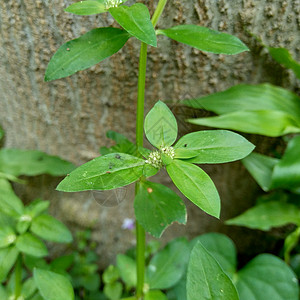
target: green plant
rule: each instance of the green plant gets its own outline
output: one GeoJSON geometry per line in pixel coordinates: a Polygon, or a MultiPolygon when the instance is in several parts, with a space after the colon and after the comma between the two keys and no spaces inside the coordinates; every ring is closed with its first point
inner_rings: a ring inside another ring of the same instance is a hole
{"type": "Polygon", "coordinates": [[[69,230],[59,221],[47,213],[50,201],[42,201],[38,199],[25,206],[15,193],[9,181],[25,184],[25,180],[17,177],[21,175],[32,176],[47,173],[55,176],[64,175],[75,168],[72,164],[57,157],[51,156],[39,151],[14,149],[0,149],[0,298],[4,300],[22,300],[57,299],[53,293],[51,297],[47,296],[54,286],[58,293],[66,293],[64,299],[72,299],[72,288],[68,280],[64,277],[58,274],[45,270],[50,268],[42,258],[48,255],[48,250],[43,240],[60,243],[70,243],[72,240],[72,236],[69,230]],[[62,282],[64,282],[64,288],[60,289],[62,282]]]}
{"type": "MultiPolygon", "coordinates": [[[[237,270],[237,256],[234,243],[227,236],[217,233],[210,233],[199,236],[189,242],[186,238],[177,238],[171,241],[161,249],[155,248],[147,258],[146,271],[145,299],[176,300],[196,299],[201,295],[207,299],[237,299],[236,289],[241,299],[254,299],[258,300],[273,299],[296,299],[299,291],[295,275],[289,267],[280,259],[273,255],[267,254],[260,254],[241,269],[237,270]],[[274,282],[282,282],[275,289],[274,282]],[[178,264],[173,264],[173,256],[178,264]],[[158,273],[154,270],[164,270],[158,273]],[[155,288],[149,291],[150,286],[155,288]],[[230,284],[232,279],[234,286],[230,284]]],[[[107,296],[109,300],[122,299],[132,300],[136,298],[127,295],[136,285],[136,267],[134,251],[129,250],[126,254],[119,254],[116,259],[116,265],[109,266],[103,274],[103,281],[107,283],[107,296]]]]}
{"type": "Polygon", "coordinates": [[[72,252],[73,259],[74,259],[72,267],[70,269],[69,273],[72,278],[71,282],[75,290],[76,299],[94,300],[103,299],[103,294],[99,292],[101,281],[97,264],[98,256],[95,251],[96,249],[96,243],[91,240],[91,230],[86,230],[77,232],[76,237],[77,241],[78,249],[72,252]]]}
{"type": "MultiPolygon", "coordinates": [[[[158,101],[144,119],[145,79],[146,78],[147,46],[157,47],[157,36],[162,35],[203,51],[233,55],[249,50],[238,38],[231,35],[214,31],[204,27],[193,25],[181,25],[166,29],[154,30],[168,0],[160,0],[151,19],[148,8],[140,2],[127,7],[122,4],[127,1],[118,0],[99,0],[95,1],[80,1],[69,6],[65,11],[80,15],[88,15],[109,12],[122,28],[96,28],[80,37],[61,46],[49,62],[45,76],[46,81],[62,78],[89,67],[114,54],[124,46],[128,39],[133,37],[141,42],[136,123],[136,145],[134,146],[125,138],[113,132],[108,134],[118,141],[112,149],[102,148],[101,152],[106,154],[98,157],[74,170],[57,187],[58,191],[71,192],[90,190],[112,190],[136,182],[136,194],[134,205],[136,220],[137,251],[136,256],[137,267],[135,299],[156,299],[158,291],[151,291],[161,288],[160,282],[150,283],[150,292],[146,294],[144,285],[145,271],[145,231],[159,238],[168,225],[176,221],[184,224],[186,220],[186,209],[180,197],[168,188],[160,184],[148,181],[147,178],[156,174],[161,168],[165,168],[174,183],[183,194],[197,206],[209,214],[218,218],[220,213],[220,201],[218,193],[211,179],[202,169],[195,165],[201,163],[223,163],[237,160],[245,157],[254,149],[253,145],[239,135],[229,131],[205,131],[188,134],[177,141],[177,123],[173,114],[163,102],[158,101]],[[149,141],[157,150],[144,149],[143,144],[143,131],[149,141]]],[[[121,286],[113,279],[104,279],[106,286],[106,294],[112,292],[111,298],[118,297],[121,286]]],[[[230,293],[227,298],[233,300],[237,298],[237,294],[230,293]]],[[[227,282],[234,288],[230,280],[227,282]]],[[[171,263],[176,264],[175,260],[171,263]]]]}
{"type": "MultiPolygon", "coordinates": [[[[269,193],[257,199],[257,204],[242,214],[226,222],[230,225],[238,225],[267,231],[272,228],[290,224],[297,225],[285,239],[283,255],[286,262],[290,263],[290,256],[293,250],[298,254],[297,247],[300,236],[300,208],[299,204],[300,178],[300,158],[299,154],[300,144],[300,97],[285,89],[268,84],[242,85],[235,86],[225,91],[197,99],[184,101],[186,105],[196,108],[203,108],[217,113],[219,116],[214,117],[188,120],[192,123],[202,125],[232,129],[244,132],[274,137],[291,134],[283,137],[287,144],[284,154],[273,153],[273,157],[256,153],[252,153],[241,161],[263,190],[269,193]]],[[[283,48],[271,48],[265,46],[273,58],[285,67],[291,69],[299,79],[300,64],[295,61],[287,49],[283,48]]],[[[297,255],[295,261],[295,270],[299,266],[296,262],[297,255]]]]}

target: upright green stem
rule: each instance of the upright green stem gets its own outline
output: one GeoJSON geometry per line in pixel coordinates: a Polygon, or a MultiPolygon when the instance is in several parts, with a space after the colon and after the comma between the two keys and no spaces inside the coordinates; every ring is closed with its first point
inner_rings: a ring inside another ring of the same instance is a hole
{"type": "Polygon", "coordinates": [[[137,114],[136,125],[136,143],[137,147],[143,146],[143,138],[144,116],[144,110],[145,88],[146,72],[147,56],[147,44],[143,43],[141,44],[140,53],[139,68],[138,89],[137,114]]]}
{"type": "Polygon", "coordinates": [[[17,259],[15,270],[15,299],[19,299],[17,298],[21,295],[22,285],[22,257],[20,253],[17,259]]]}
{"type": "Polygon", "coordinates": [[[154,13],[151,21],[152,21],[153,26],[155,27],[163,11],[168,0],[160,0],[154,13]]]}
{"type": "MultiPolygon", "coordinates": [[[[138,90],[137,112],[136,125],[136,147],[143,147],[143,139],[144,117],[145,86],[146,75],[147,53],[147,44],[143,43],[142,42],[140,52],[139,67],[138,90]]],[[[143,299],[144,276],[145,274],[145,231],[143,227],[136,221],[136,237],[137,243],[136,247],[137,263],[137,283],[136,296],[137,300],[143,299]]],[[[152,19],[152,23],[154,27],[155,27],[160,17],[167,2],[167,0],[160,0],[155,11],[152,19]]],[[[136,185],[136,194],[138,187],[138,182],[136,185]]]]}

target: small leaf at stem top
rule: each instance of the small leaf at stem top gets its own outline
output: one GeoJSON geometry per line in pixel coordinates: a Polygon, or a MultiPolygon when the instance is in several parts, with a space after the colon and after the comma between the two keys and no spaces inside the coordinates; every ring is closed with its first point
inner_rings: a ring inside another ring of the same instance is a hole
{"type": "Polygon", "coordinates": [[[148,9],[145,5],[140,3],[137,3],[129,7],[123,6],[108,9],[109,11],[114,18],[125,30],[138,39],[143,42],[152,46],[157,47],[157,40],[155,30],[151,22],[150,18],[150,14],[148,9]]]}
{"type": "Polygon", "coordinates": [[[99,0],[97,1],[80,1],[72,4],[65,9],[66,12],[72,13],[78,15],[90,15],[102,13],[107,12],[106,6],[105,4],[106,0],[99,0]]]}
{"type": "Polygon", "coordinates": [[[162,101],[158,101],[151,110],[150,110],[145,119],[145,124],[144,128],[146,136],[150,143],[155,147],[160,148],[166,146],[171,146],[175,141],[177,137],[178,128],[176,119],[170,109],[162,101]]]}

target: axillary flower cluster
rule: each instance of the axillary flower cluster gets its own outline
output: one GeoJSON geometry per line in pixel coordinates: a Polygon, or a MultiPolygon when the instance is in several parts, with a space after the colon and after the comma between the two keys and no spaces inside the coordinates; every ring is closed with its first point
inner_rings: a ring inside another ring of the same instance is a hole
{"type": "Polygon", "coordinates": [[[175,151],[173,147],[169,146],[170,147],[162,147],[160,150],[151,152],[149,156],[145,162],[148,164],[149,164],[158,169],[162,168],[163,164],[162,155],[163,154],[167,156],[172,159],[174,159],[175,153],[175,151]]]}
{"type": "Polygon", "coordinates": [[[108,9],[113,7],[117,7],[125,1],[121,0],[106,0],[105,4],[105,8],[108,9]]]}

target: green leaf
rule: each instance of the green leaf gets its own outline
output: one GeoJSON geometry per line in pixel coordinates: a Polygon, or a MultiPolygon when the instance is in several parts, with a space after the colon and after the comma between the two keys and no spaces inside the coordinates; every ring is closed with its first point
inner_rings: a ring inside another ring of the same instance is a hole
{"type": "Polygon", "coordinates": [[[214,184],[208,175],[200,168],[196,166],[186,162],[178,160],[174,160],[171,164],[166,167],[168,173],[174,183],[177,187],[187,198],[204,211],[209,214],[215,217],[219,218],[220,212],[220,199],[218,193],[214,184]]]}
{"type": "Polygon", "coordinates": [[[243,163],[246,168],[259,185],[264,191],[269,191],[271,183],[271,179],[274,167],[279,161],[278,159],[270,157],[257,153],[252,153],[241,161],[243,162],[243,163]]]}
{"type": "Polygon", "coordinates": [[[166,104],[160,101],[158,101],[151,110],[150,110],[145,119],[145,124],[144,128],[146,136],[150,143],[154,146],[158,148],[165,146],[171,146],[175,141],[177,137],[178,128],[177,126],[177,122],[173,114],[166,104]]]}
{"type": "Polygon", "coordinates": [[[43,152],[34,150],[10,149],[2,149],[0,152],[0,171],[16,176],[23,175],[33,176],[43,174],[49,174],[53,176],[58,176],[65,175],[74,169],[74,165],[67,161],[63,160],[56,156],[51,156],[43,152]]]}
{"type": "Polygon", "coordinates": [[[155,255],[151,260],[147,268],[147,278],[151,289],[167,289],[175,285],[180,280],[182,276],[185,271],[189,255],[188,241],[184,238],[177,238],[169,243],[166,247],[155,255]]]}
{"type": "Polygon", "coordinates": [[[209,131],[201,131],[190,133],[182,137],[174,146],[175,152],[180,149],[185,150],[183,149],[191,150],[197,153],[196,157],[191,158],[185,161],[199,164],[208,163],[224,163],[233,161],[241,159],[248,155],[253,150],[255,146],[240,135],[226,130],[211,130],[209,131]]]}
{"type": "Polygon", "coordinates": [[[284,245],[284,258],[286,263],[290,263],[290,255],[293,249],[298,245],[300,237],[300,227],[299,227],[291,233],[285,238],[284,245]]]}
{"type": "Polygon", "coordinates": [[[146,231],[153,235],[154,237],[159,238],[167,227],[174,222],[177,222],[182,224],[186,224],[187,214],[185,206],[182,200],[177,194],[167,187],[161,184],[145,181],[144,181],[139,184],[134,204],[135,214],[136,218],[140,225],[142,225],[146,231]]]}
{"type": "Polygon", "coordinates": [[[167,294],[167,298],[170,300],[187,300],[186,283],[186,273],[182,278],[173,288],[168,290],[167,294]]]}
{"type": "Polygon", "coordinates": [[[24,210],[24,206],[22,202],[15,194],[12,188],[10,183],[6,180],[4,179],[0,179],[0,211],[1,211],[6,214],[13,217],[17,217],[21,215],[22,214],[24,210]]]}
{"type": "Polygon", "coordinates": [[[65,225],[53,217],[49,215],[41,215],[33,219],[32,224],[30,230],[35,234],[41,238],[50,241],[60,243],[68,243],[72,242],[73,238],[71,233],[65,225]]]}
{"type": "Polygon", "coordinates": [[[24,255],[24,257],[23,262],[27,269],[31,271],[33,271],[34,268],[47,269],[47,270],[50,269],[50,265],[48,265],[45,259],[29,255],[24,255]]]}
{"type": "Polygon", "coordinates": [[[15,246],[11,246],[3,249],[0,249],[0,283],[7,280],[7,275],[15,263],[17,259],[19,253],[16,247],[15,246]]]}
{"type": "Polygon", "coordinates": [[[55,259],[51,261],[51,270],[55,272],[56,271],[58,272],[65,271],[71,267],[74,262],[75,257],[74,254],[68,254],[70,255],[66,255],[60,256],[55,259]]]}
{"type": "Polygon", "coordinates": [[[96,158],[79,167],[75,170],[60,183],[57,188],[58,191],[72,192],[88,190],[109,190],[128,185],[134,182],[142,176],[145,163],[145,160],[123,153],[114,153],[96,158]]]}
{"type": "Polygon", "coordinates": [[[31,299],[30,296],[31,298],[36,291],[37,289],[37,287],[35,283],[33,278],[30,278],[26,280],[22,286],[22,288],[21,295],[26,299],[31,299]]]}
{"type": "Polygon", "coordinates": [[[208,300],[206,299],[215,300],[223,299],[226,300],[239,300],[238,294],[235,287],[230,279],[224,272],[216,260],[204,247],[199,241],[193,249],[191,254],[188,268],[187,279],[187,300],[208,300]]]}
{"type": "Polygon", "coordinates": [[[61,46],[51,59],[47,68],[45,76],[45,81],[49,81],[66,77],[75,73],[78,71],[86,69],[98,63],[117,52],[121,49],[130,37],[130,36],[126,31],[116,28],[96,28],[76,39],[70,41],[61,46]]]}
{"type": "Polygon", "coordinates": [[[31,224],[31,216],[25,215],[21,215],[17,223],[16,228],[18,233],[21,234],[25,233],[29,228],[31,224]]]}
{"type": "Polygon", "coordinates": [[[296,277],[292,270],[280,259],[270,254],[263,254],[256,257],[247,264],[242,270],[238,272],[236,286],[241,300],[264,300],[268,299],[285,300],[298,300],[299,294],[298,282],[296,277]]]}
{"type": "Polygon", "coordinates": [[[115,266],[111,265],[107,268],[106,268],[103,274],[103,280],[105,284],[110,284],[118,280],[120,275],[118,270],[115,266]]]}
{"type": "Polygon", "coordinates": [[[6,214],[0,211],[0,228],[3,227],[8,226],[15,227],[15,219],[9,215],[6,214]]]}
{"type": "Polygon", "coordinates": [[[6,300],[9,299],[9,296],[5,288],[5,286],[4,288],[1,284],[0,287],[0,299],[6,300]]]}
{"type": "Polygon", "coordinates": [[[104,287],[104,293],[108,298],[110,300],[119,300],[121,297],[123,288],[121,283],[119,282],[112,282],[114,283],[106,284],[104,287]]]}
{"type": "Polygon", "coordinates": [[[158,169],[153,166],[149,164],[145,164],[143,171],[143,176],[147,177],[146,178],[156,175],[158,173],[159,169],[158,169]]]}
{"type": "Polygon", "coordinates": [[[183,43],[200,50],[206,52],[210,52],[218,54],[226,54],[231,55],[240,53],[245,51],[249,51],[248,47],[243,43],[236,37],[228,34],[219,32],[208,28],[195,25],[180,25],[171,28],[157,31],[157,34],[162,34],[178,42],[183,43]]]}
{"type": "Polygon", "coordinates": [[[30,300],[44,300],[40,294],[38,293],[39,294],[35,294],[30,300]]]}
{"type": "Polygon", "coordinates": [[[291,140],[289,142],[286,150],[282,158],[279,162],[274,168],[272,179],[271,188],[283,188],[292,189],[300,187],[300,157],[299,153],[300,145],[300,136],[296,136],[291,140]]]}
{"type": "Polygon", "coordinates": [[[200,125],[232,129],[246,132],[271,136],[278,136],[290,133],[300,132],[300,98],[296,95],[284,89],[267,84],[260,85],[239,85],[231,88],[223,92],[218,93],[194,100],[186,100],[185,103],[188,106],[209,110],[222,115],[217,117],[189,120],[189,122],[200,125]]]}
{"type": "Polygon", "coordinates": [[[41,240],[29,233],[25,233],[23,234],[18,237],[16,242],[16,246],[19,251],[32,256],[39,257],[43,257],[48,255],[48,251],[45,245],[41,240]]]}
{"type": "Polygon", "coordinates": [[[148,292],[145,295],[144,300],[168,300],[167,296],[162,292],[159,290],[152,290],[148,292]]]}
{"type": "Polygon", "coordinates": [[[72,286],[68,279],[66,277],[50,271],[39,269],[34,269],[34,279],[37,286],[41,294],[45,300],[74,300],[74,294],[72,286]]]}
{"type": "Polygon", "coordinates": [[[219,264],[225,273],[231,278],[232,278],[235,272],[237,265],[236,253],[236,249],[234,244],[230,238],[223,234],[217,233],[208,233],[199,236],[190,242],[191,246],[193,246],[200,242],[205,249],[210,253],[219,264]]]}
{"type": "Polygon", "coordinates": [[[65,11],[71,13],[78,15],[89,15],[98,14],[102,13],[107,12],[106,6],[105,4],[106,0],[100,0],[96,1],[81,1],[74,3],[66,8],[65,11]]]}
{"type": "MultiPolygon", "coordinates": [[[[184,148],[175,148],[174,150],[175,154],[174,158],[183,159],[188,159],[197,157],[199,154],[199,152],[197,151],[192,150],[182,147],[184,148]]],[[[177,145],[173,146],[176,147],[176,146],[177,145]]]]}
{"type": "Polygon", "coordinates": [[[264,203],[254,206],[242,214],[232,219],[226,221],[226,224],[231,225],[236,225],[243,226],[254,229],[258,229],[266,231],[270,230],[273,227],[277,227],[292,223],[300,226],[300,211],[298,207],[292,204],[276,201],[272,201],[264,203]]]}
{"type": "Polygon", "coordinates": [[[37,199],[29,204],[25,209],[26,213],[30,215],[33,218],[47,211],[49,207],[50,203],[50,201],[45,201],[37,199]]]}
{"type": "Polygon", "coordinates": [[[110,130],[111,131],[107,131],[106,136],[116,142],[116,145],[113,146],[109,148],[105,147],[101,147],[100,150],[101,155],[105,155],[111,153],[124,153],[132,155],[136,155],[137,154],[136,145],[134,144],[130,141],[123,135],[114,131],[110,130]]]}
{"type": "Polygon", "coordinates": [[[232,87],[227,90],[220,92],[196,99],[188,100],[183,101],[185,104],[190,107],[209,110],[221,115],[241,111],[278,111],[285,112],[289,115],[294,117],[296,121],[299,120],[300,112],[300,98],[295,94],[285,89],[269,84],[251,85],[241,84],[232,87]]]}
{"type": "Polygon", "coordinates": [[[291,133],[296,133],[300,132],[300,124],[295,121],[292,117],[285,113],[280,111],[240,111],[214,117],[195,119],[190,119],[187,121],[193,124],[228,129],[235,130],[248,133],[264,135],[272,137],[276,137],[284,135],[291,133]]]}
{"type": "Polygon", "coordinates": [[[274,48],[268,47],[267,49],[274,60],[281,64],[286,68],[290,69],[295,73],[296,77],[300,79],[300,64],[295,60],[294,60],[292,56],[288,50],[284,48],[274,48]]]}
{"type": "Polygon", "coordinates": [[[125,255],[119,254],[117,256],[116,262],[121,278],[126,285],[126,289],[130,289],[136,286],[137,282],[136,266],[136,262],[130,257],[125,255]]]}
{"type": "Polygon", "coordinates": [[[19,177],[17,177],[13,175],[1,172],[0,173],[0,179],[5,179],[9,181],[16,182],[14,183],[26,184],[26,181],[18,178],[19,177]]]}
{"type": "Polygon", "coordinates": [[[0,227],[0,248],[4,248],[15,242],[16,238],[16,234],[12,227],[5,225],[7,226],[0,227]]]}
{"type": "Polygon", "coordinates": [[[145,5],[140,3],[137,3],[129,7],[123,6],[114,8],[110,8],[109,11],[115,20],[129,33],[134,36],[141,41],[152,46],[157,47],[157,40],[155,30],[151,22],[150,18],[150,14],[148,9],[145,5]]]}

